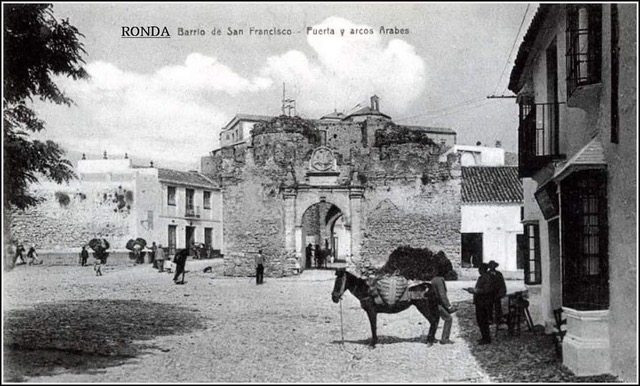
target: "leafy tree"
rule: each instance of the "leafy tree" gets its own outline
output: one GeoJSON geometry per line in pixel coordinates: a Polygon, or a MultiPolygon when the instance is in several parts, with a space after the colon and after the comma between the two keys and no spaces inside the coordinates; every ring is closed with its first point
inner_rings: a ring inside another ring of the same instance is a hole
{"type": "Polygon", "coordinates": [[[42,200],[29,194],[29,184],[36,182],[42,176],[58,183],[66,182],[75,177],[71,163],[63,158],[64,150],[56,143],[50,140],[44,141],[31,139],[29,134],[45,130],[45,124],[31,107],[29,103],[35,96],[41,100],[69,106],[74,102],[64,94],[53,81],[52,76],[65,75],[74,79],[88,78],[88,74],[82,66],[84,62],[80,54],[86,53],[78,37],[85,37],[65,19],[59,21],[54,17],[51,4],[4,4],[4,76],[3,113],[4,135],[4,198],[5,209],[9,206],[22,209],[35,205],[42,200]]]}

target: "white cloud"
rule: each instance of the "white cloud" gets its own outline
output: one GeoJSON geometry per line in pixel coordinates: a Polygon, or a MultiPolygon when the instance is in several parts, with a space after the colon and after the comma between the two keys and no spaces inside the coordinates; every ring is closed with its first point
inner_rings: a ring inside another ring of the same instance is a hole
{"type": "Polygon", "coordinates": [[[100,153],[107,148],[110,153],[125,153],[142,158],[180,162],[195,162],[217,146],[219,129],[231,118],[216,106],[216,97],[204,94],[215,91],[230,95],[243,91],[252,91],[267,87],[269,83],[259,78],[254,82],[243,78],[215,59],[198,54],[188,56],[184,65],[165,67],[152,74],[141,74],[123,71],[112,64],[103,62],[92,62],[85,67],[92,78],[86,81],[70,81],[61,77],[58,82],[78,106],[72,108],[72,119],[55,124],[54,139],[71,149],[89,153],[100,153]]]}
{"type": "MultiPolygon", "coordinates": [[[[286,83],[289,96],[296,98],[300,113],[316,118],[332,110],[334,106],[341,110],[350,110],[355,102],[366,101],[375,93],[381,98],[381,110],[392,115],[405,112],[424,90],[427,76],[425,63],[412,46],[403,40],[393,39],[387,42],[375,30],[373,35],[352,35],[351,30],[362,30],[371,28],[337,17],[330,17],[312,28],[335,30],[335,35],[307,35],[307,43],[314,53],[309,57],[301,50],[293,50],[265,58],[264,65],[245,76],[213,57],[197,53],[190,54],[183,63],[165,66],[152,73],[145,74],[122,70],[113,64],[100,61],[90,63],[85,67],[92,78],[86,81],[72,81],[65,78],[57,78],[58,85],[78,104],[70,110],[56,110],[53,116],[43,116],[54,130],[47,133],[70,149],[90,153],[127,153],[132,157],[194,163],[218,145],[219,129],[237,113],[266,113],[252,110],[266,94],[286,83]],[[345,30],[344,36],[340,36],[340,28],[345,30]]],[[[42,105],[43,111],[51,113],[55,108],[42,105]]]]}
{"type": "Polygon", "coordinates": [[[396,39],[391,40],[385,45],[381,36],[374,29],[373,34],[351,34],[352,31],[369,31],[371,27],[364,25],[357,25],[345,19],[334,17],[330,17],[312,28],[320,31],[333,30],[336,34],[308,34],[307,42],[314,51],[317,60],[311,61],[302,52],[293,50],[282,55],[269,57],[261,75],[273,78],[276,83],[285,82],[297,90],[294,95],[300,106],[304,106],[310,114],[322,114],[330,111],[334,104],[341,109],[350,109],[352,103],[367,100],[370,95],[377,94],[381,99],[381,109],[387,112],[403,113],[423,93],[426,82],[426,67],[423,59],[416,54],[414,47],[402,40],[396,39]],[[343,36],[341,30],[345,31],[343,36]]]}

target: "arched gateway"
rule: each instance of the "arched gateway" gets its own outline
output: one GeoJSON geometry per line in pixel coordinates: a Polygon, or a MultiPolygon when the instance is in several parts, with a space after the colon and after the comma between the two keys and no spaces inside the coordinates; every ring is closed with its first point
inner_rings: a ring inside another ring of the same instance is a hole
{"type": "Polygon", "coordinates": [[[328,208],[322,217],[322,225],[328,230],[322,240],[315,238],[316,243],[329,248],[334,253],[336,258],[352,263],[359,258],[362,235],[362,210],[364,195],[364,187],[358,185],[339,183],[338,178],[340,174],[335,157],[331,149],[324,147],[318,147],[312,154],[304,183],[285,188],[283,195],[285,203],[284,217],[285,233],[285,246],[288,251],[294,252],[303,266],[307,265],[305,258],[305,248],[309,242],[309,233],[304,220],[310,209],[321,204],[328,208]],[[336,233],[336,223],[340,224],[339,229],[336,233]]]}

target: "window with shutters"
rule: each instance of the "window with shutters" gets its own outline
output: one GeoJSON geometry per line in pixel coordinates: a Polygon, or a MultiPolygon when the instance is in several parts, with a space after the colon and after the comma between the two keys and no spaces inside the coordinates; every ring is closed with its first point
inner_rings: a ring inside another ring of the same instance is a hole
{"type": "Polygon", "coordinates": [[[524,274],[525,284],[534,285],[541,284],[542,280],[541,275],[540,238],[538,223],[528,223],[524,225],[525,234],[524,234],[526,246],[525,251],[524,274]]]}

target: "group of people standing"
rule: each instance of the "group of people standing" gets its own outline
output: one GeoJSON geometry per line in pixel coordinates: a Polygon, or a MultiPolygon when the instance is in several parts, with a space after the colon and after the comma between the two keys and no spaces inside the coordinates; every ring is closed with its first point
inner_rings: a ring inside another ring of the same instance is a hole
{"type": "Polygon", "coordinates": [[[312,245],[310,242],[305,249],[306,267],[309,268],[315,265],[316,268],[326,267],[327,260],[331,254],[331,250],[328,248],[322,249],[319,244],[312,245]]]}
{"type": "MultiPolygon", "coordinates": [[[[481,334],[481,339],[477,342],[481,345],[491,344],[490,324],[492,318],[495,318],[496,323],[500,323],[502,316],[502,299],[506,294],[506,284],[502,273],[495,269],[500,265],[493,260],[488,263],[481,263],[479,267],[480,276],[477,281],[475,287],[471,288],[465,288],[465,290],[473,294],[473,299],[475,306],[476,318],[481,334]]],[[[444,322],[440,344],[454,344],[450,337],[453,318],[452,314],[456,312],[457,308],[450,303],[447,296],[447,290],[444,277],[447,273],[444,267],[441,267],[431,282],[432,287],[435,292],[438,304],[438,312],[439,316],[444,322]]],[[[427,337],[427,343],[431,344],[436,343],[435,332],[438,326],[436,321],[436,327],[432,329],[433,333],[427,337]]]]}

